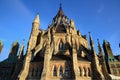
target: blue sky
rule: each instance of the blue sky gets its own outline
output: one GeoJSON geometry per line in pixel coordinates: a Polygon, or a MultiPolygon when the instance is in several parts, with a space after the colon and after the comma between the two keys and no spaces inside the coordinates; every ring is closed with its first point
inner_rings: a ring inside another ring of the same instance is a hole
{"type": "MultiPolygon", "coordinates": [[[[103,39],[104,39],[108,40],[111,44],[112,50],[113,48],[113,53],[117,55],[120,53],[120,49],[118,46],[118,45],[120,41],[120,0],[61,0],[62,6],[64,13],[69,19],[73,19],[75,22],[75,23],[77,30],[79,29],[83,35],[87,35],[88,37],[88,32],[90,31],[92,35],[94,42],[96,51],[97,53],[97,38],[99,38],[101,44],[103,43],[103,39]]],[[[52,21],[52,19],[56,14],[57,13],[59,8],[60,0],[16,0],[0,0],[0,38],[3,42],[4,43],[4,47],[1,54],[0,55],[0,61],[8,57],[8,53],[9,54],[12,42],[18,40],[21,46],[21,44],[23,39],[25,39],[25,48],[27,47],[27,43],[29,39],[30,34],[32,27],[32,22],[38,12],[40,15],[40,29],[44,29],[45,30],[52,21]]]]}

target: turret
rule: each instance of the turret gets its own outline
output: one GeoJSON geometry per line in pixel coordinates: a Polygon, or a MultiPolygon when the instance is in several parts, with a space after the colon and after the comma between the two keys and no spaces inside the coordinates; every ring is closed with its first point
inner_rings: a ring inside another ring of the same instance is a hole
{"type": "Polygon", "coordinates": [[[97,39],[98,43],[98,51],[99,63],[101,66],[103,75],[104,75],[105,80],[112,80],[109,74],[108,73],[105,61],[103,54],[102,49],[100,45],[99,39],[97,39]]]}
{"type": "Polygon", "coordinates": [[[39,28],[40,24],[39,15],[38,13],[32,24],[32,34],[36,36],[38,33],[39,28]]]}
{"type": "Polygon", "coordinates": [[[19,78],[19,80],[25,80],[27,77],[30,65],[30,61],[33,59],[34,55],[33,52],[34,54],[34,49],[36,46],[37,41],[39,33],[40,29],[39,31],[40,22],[39,18],[39,14],[38,13],[32,24],[32,28],[31,35],[30,36],[28,45],[26,55],[24,64],[23,71],[21,71],[19,75],[20,75],[19,78]]]}
{"type": "Polygon", "coordinates": [[[113,57],[113,55],[111,47],[109,42],[105,40],[103,42],[103,47],[105,54],[105,55],[113,57]]]}
{"type": "Polygon", "coordinates": [[[103,55],[102,52],[103,54],[102,49],[100,45],[99,39],[97,39],[98,43],[98,54],[99,56],[103,56],[103,55]]]}
{"type": "Polygon", "coordinates": [[[35,47],[37,42],[37,38],[39,34],[39,28],[40,24],[39,15],[38,13],[32,24],[32,29],[29,42],[28,51],[30,51],[35,47]]]}
{"type": "Polygon", "coordinates": [[[92,39],[92,37],[89,31],[90,44],[91,48],[91,50],[94,50],[94,43],[92,39]]]}
{"type": "Polygon", "coordinates": [[[99,64],[98,56],[97,56],[95,51],[94,48],[94,43],[92,39],[92,37],[89,31],[90,46],[91,48],[90,52],[91,54],[91,65],[93,73],[92,71],[92,73],[97,75],[93,75],[93,79],[91,80],[105,80],[104,77],[104,76],[101,71],[100,69],[101,69],[100,65],[99,64]]]}

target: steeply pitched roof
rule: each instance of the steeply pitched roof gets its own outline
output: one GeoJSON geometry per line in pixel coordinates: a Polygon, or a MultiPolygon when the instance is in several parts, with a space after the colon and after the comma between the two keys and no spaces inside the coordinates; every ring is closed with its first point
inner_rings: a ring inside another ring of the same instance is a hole
{"type": "Polygon", "coordinates": [[[56,16],[57,17],[61,17],[59,16],[63,17],[64,15],[64,13],[61,6],[60,6],[59,10],[56,16]]]}

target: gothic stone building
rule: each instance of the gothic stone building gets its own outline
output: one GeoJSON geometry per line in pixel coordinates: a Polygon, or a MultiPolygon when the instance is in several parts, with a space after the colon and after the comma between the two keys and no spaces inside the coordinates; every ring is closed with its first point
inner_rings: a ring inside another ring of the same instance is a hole
{"type": "Polygon", "coordinates": [[[111,52],[110,46],[107,41],[103,43],[103,47],[105,52],[105,59],[98,39],[98,55],[97,55],[95,50],[94,49],[94,42],[93,42],[91,34],[89,32],[89,42],[86,37],[87,36],[81,35],[81,34],[79,30],[77,31],[73,20],[68,20],[67,16],[64,15],[63,11],[61,5],[59,9],[59,10],[55,17],[53,19],[51,25],[49,25],[47,30],[41,30],[40,28],[40,24],[39,15],[38,13],[32,24],[32,29],[29,40],[26,53],[27,54],[23,55],[24,49],[24,45],[23,43],[20,49],[19,55],[17,57],[17,53],[19,46],[18,42],[13,43],[10,53],[8,58],[0,63],[0,80],[111,80],[111,78],[108,73],[113,74],[118,73],[117,76],[119,73],[118,71],[120,71],[119,68],[120,63],[119,60],[115,59],[111,52]]]}
{"type": "Polygon", "coordinates": [[[103,42],[103,47],[105,54],[105,58],[107,69],[110,74],[113,74],[117,76],[120,76],[120,56],[114,56],[112,52],[112,50],[110,44],[110,43],[105,40],[103,42]]]}

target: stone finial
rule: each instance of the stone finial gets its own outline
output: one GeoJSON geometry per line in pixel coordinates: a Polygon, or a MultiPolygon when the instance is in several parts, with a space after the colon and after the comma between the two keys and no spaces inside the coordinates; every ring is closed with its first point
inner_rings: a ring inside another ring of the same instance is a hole
{"type": "Polygon", "coordinates": [[[98,53],[101,57],[102,55],[102,49],[100,45],[99,39],[97,39],[98,43],[98,53]]]}
{"type": "Polygon", "coordinates": [[[77,34],[80,36],[81,35],[80,31],[78,29],[77,34]]]}
{"type": "Polygon", "coordinates": [[[40,23],[39,14],[39,12],[33,22],[41,24],[40,23]]]}
{"type": "Polygon", "coordinates": [[[24,51],[24,40],[23,40],[20,50],[18,58],[21,59],[23,57],[24,51]]]}
{"type": "Polygon", "coordinates": [[[17,56],[18,48],[19,50],[19,45],[18,41],[16,41],[12,43],[12,46],[9,54],[9,58],[11,56],[17,56]]]}
{"type": "Polygon", "coordinates": [[[89,34],[90,44],[91,48],[94,48],[94,44],[92,38],[90,31],[89,34]]]}
{"type": "Polygon", "coordinates": [[[70,26],[72,27],[76,26],[74,24],[74,20],[70,20],[70,26]]]}

